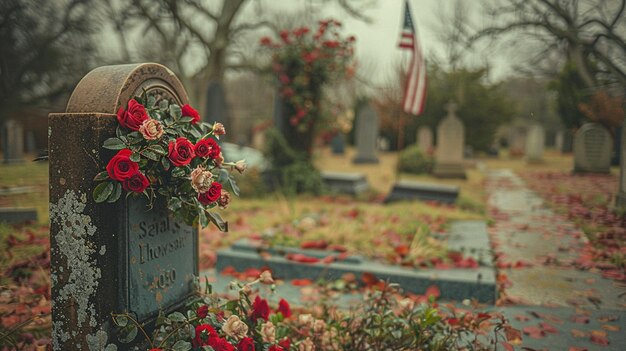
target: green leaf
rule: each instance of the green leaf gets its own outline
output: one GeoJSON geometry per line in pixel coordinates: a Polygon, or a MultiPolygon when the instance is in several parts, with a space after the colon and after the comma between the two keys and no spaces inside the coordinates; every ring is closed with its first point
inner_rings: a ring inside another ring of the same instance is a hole
{"type": "Polygon", "coordinates": [[[159,311],[159,314],[155,322],[155,326],[158,327],[162,325],[171,325],[171,321],[167,318],[166,318],[162,312],[163,311],[159,311]]]}
{"type": "Polygon", "coordinates": [[[193,127],[195,128],[191,128],[189,131],[193,136],[195,138],[198,140],[202,138],[202,136],[201,132],[197,130],[197,128],[193,127]]]}
{"type": "Polygon", "coordinates": [[[157,144],[153,145],[152,145],[148,148],[159,154],[164,156],[168,155],[168,151],[162,145],[157,144]]]}
{"type": "Polygon", "coordinates": [[[159,161],[159,154],[156,153],[153,149],[149,148],[142,150],[141,153],[142,155],[151,160],[155,161],[159,161]]]}
{"type": "Polygon", "coordinates": [[[168,159],[169,158],[163,158],[161,159],[161,163],[163,167],[163,169],[167,171],[170,167],[170,163],[168,159]]]}
{"type": "Polygon", "coordinates": [[[121,129],[119,125],[116,128],[116,136],[119,137],[124,135],[122,130],[121,129]]]}
{"type": "Polygon", "coordinates": [[[116,202],[120,197],[122,192],[122,188],[121,183],[117,182],[116,183],[115,188],[109,196],[107,201],[110,203],[116,202]]]}
{"type": "Polygon", "coordinates": [[[209,222],[208,218],[207,218],[205,210],[201,208],[199,208],[198,215],[198,220],[201,227],[202,228],[204,228],[208,226],[209,222]]]}
{"type": "Polygon", "coordinates": [[[180,198],[176,197],[173,197],[169,199],[168,204],[168,208],[173,212],[181,208],[182,204],[182,200],[180,198]]]}
{"type": "Polygon", "coordinates": [[[173,104],[169,105],[169,112],[171,116],[175,119],[179,119],[182,115],[182,111],[180,107],[176,104],[173,104]]]}
{"type": "Polygon", "coordinates": [[[94,200],[98,203],[104,202],[109,196],[112,193],[114,186],[112,182],[103,182],[94,188],[93,192],[93,196],[94,200]]]}
{"type": "Polygon", "coordinates": [[[176,311],[168,315],[168,317],[171,321],[176,322],[182,322],[186,321],[186,317],[181,313],[176,311]]]}
{"type": "Polygon", "coordinates": [[[160,100],[158,106],[160,110],[165,111],[167,111],[169,106],[169,101],[166,99],[160,100]]]}
{"type": "Polygon", "coordinates": [[[192,117],[186,116],[181,118],[180,117],[179,122],[184,123],[188,123],[195,119],[192,117]]]}
{"type": "Polygon", "coordinates": [[[229,175],[228,180],[228,184],[235,195],[238,196],[240,195],[240,190],[233,176],[231,175],[229,175]]]}
{"type": "Polygon", "coordinates": [[[181,167],[176,167],[172,172],[172,176],[177,177],[181,177],[185,176],[185,169],[181,167]]]}
{"type": "Polygon", "coordinates": [[[118,137],[114,137],[112,138],[106,139],[103,144],[103,147],[107,149],[114,150],[120,150],[126,148],[126,144],[119,138],[118,137]]]}
{"type": "Polygon", "coordinates": [[[228,232],[228,223],[224,221],[218,213],[208,211],[206,212],[209,216],[210,221],[216,225],[222,232],[228,232]]]}
{"type": "Polygon", "coordinates": [[[218,182],[222,184],[223,184],[228,181],[229,177],[229,173],[225,168],[224,170],[223,168],[219,170],[219,173],[217,181],[218,182]]]}
{"type": "Polygon", "coordinates": [[[130,324],[120,330],[118,334],[118,340],[123,343],[129,343],[133,341],[137,335],[138,329],[136,325],[134,324],[130,324]]]}
{"type": "Polygon", "coordinates": [[[139,162],[140,160],[140,154],[137,152],[132,152],[132,153],[129,158],[131,161],[135,162],[139,162]]]}
{"type": "Polygon", "coordinates": [[[238,307],[238,300],[230,300],[224,305],[224,309],[235,313],[238,307]]]}
{"type": "Polygon", "coordinates": [[[183,340],[179,340],[172,346],[172,350],[177,351],[186,351],[191,350],[191,343],[188,342],[183,340]]]}
{"type": "Polygon", "coordinates": [[[104,171],[99,173],[94,177],[93,181],[99,181],[108,180],[109,178],[108,172],[107,171],[104,171]]]}
{"type": "Polygon", "coordinates": [[[125,315],[117,315],[119,316],[114,316],[113,319],[115,324],[120,327],[125,327],[128,323],[128,317],[125,315]]]}
{"type": "Polygon", "coordinates": [[[147,106],[149,107],[153,107],[156,103],[156,99],[154,95],[149,95],[147,101],[147,106]]]}

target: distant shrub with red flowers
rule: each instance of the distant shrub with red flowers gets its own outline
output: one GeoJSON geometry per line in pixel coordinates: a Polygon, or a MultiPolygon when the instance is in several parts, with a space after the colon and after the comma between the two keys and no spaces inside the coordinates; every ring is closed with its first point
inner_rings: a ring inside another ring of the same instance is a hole
{"type": "Polygon", "coordinates": [[[291,30],[282,30],[279,34],[279,40],[273,40],[268,37],[261,38],[260,44],[272,52],[272,69],[277,78],[279,93],[284,103],[284,116],[287,125],[291,126],[294,132],[286,137],[292,147],[303,150],[311,145],[315,124],[321,117],[320,102],[323,86],[334,80],[351,75],[354,70],[353,64],[354,36],[343,37],[340,32],[341,23],[335,20],[325,20],[319,22],[318,28],[314,30],[307,27],[302,27],[291,30]]]}
{"type": "Polygon", "coordinates": [[[157,101],[156,96],[143,94],[130,100],[125,107],[121,107],[117,114],[118,125],[115,136],[104,141],[103,148],[113,150],[119,150],[108,162],[104,171],[95,176],[95,180],[100,182],[92,192],[95,202],[114,202],[120,200],[123,190],[129,195],[145,194],[151,205],[158,197],[164,198],[170,211],[180,219],[189,224],[199,223],[204,228],[211,221],[222,230],[226,230],[226,226],[218,213],[214,211],[217,207],[224,209],[230,203],[230,194],[226,187],[238,196],[239,190],[229,170],[236,170],[241,173],[245,168],[243,161],[225,163],[218,142],[219,136],[226,133],[224,126],[220,122],[212,125],[201,122],[199,113],[192,107],[188,105],[179,106],[165,99],[157,101]]]}

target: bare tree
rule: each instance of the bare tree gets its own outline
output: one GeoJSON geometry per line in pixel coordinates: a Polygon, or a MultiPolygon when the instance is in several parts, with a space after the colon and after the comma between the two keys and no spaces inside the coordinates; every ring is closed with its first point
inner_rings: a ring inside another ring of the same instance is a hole
{"type": "MultiPolygon", "coordinates": [[[[524,35],[536,40],[542,48],[530,62],[535,65],[547,57],[552,57],[551,53],[555,51],[564,52],[566,57],[575,67],[577,73],[589,88],[594,88],[606,81],[617,83],[623,90],[626,85],[626,22],[624,18],[626,0],[611,1],[597,0],[504,0],[488,7],[488,12],[493,19],[493,23],[478,32],[473,39],[487,37],[502,36],[509,33],[514,33],[518,35],[517,39],[524,35]]],[[[515,40],[513,45],[519,45],[519,41],[515,40]]]]}
{"type": "Polygon", "coordinates": [[[94,24],[92,14],[95,5],[89,0],[66,0],[53,2],[44,0],[5,0],[0,3],[0,120],[26,106],[37,105],[69,93],[78,80],[85,74],[93,60],[95,51],[90,36],[94,24]]]}

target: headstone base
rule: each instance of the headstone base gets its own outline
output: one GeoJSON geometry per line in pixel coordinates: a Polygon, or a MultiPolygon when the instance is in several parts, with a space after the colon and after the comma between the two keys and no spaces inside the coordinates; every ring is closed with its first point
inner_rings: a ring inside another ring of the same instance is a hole
{"type": "Polygon", "coordinates": [[[333,172],[321,172],[321,177],[332,193],[344,193],[353,195],[357,195],[367,190],[369,186],[365,175],[361,173],[333,172]]]}
{"type": "Polygon", "coordinates": [[[375,164],[379,163],[379,162],[378,158],[374,157],[356,156],[358,157],[354,158],[352,162],[356,164],[375,164]]]}
{"type": "Polygon", "coordinates": [[[578,174],[587,174],[591,173],[592,174],[610,174],[610,168],[592,168],[582,169],[574,167],[574,168],[571,173],[578,174]]]}
{"type": "Polygon", "coordinates": [[[464,168],[462,164],[454,163],[456,164],[435,164],[433,171],[433,175],[439,178],[455,178],[466,179],[467,177],[464,168]]]}
{"type": "Polygon", "coordinates": [[[457,186],[450,186],[413,182],[402,181],[394,184],[391,192],[385,200],[385,203],[404,200],[438,201],[444,203],[454,203],[458,197],[459,189],[457,186]]]}
{"type": "Polygon", "coordinates": [[[0,223],[15,224],[19,224],[31,222],[36,222],[38,218],[36,209],[32,208],[0,208],[0,223]]]}

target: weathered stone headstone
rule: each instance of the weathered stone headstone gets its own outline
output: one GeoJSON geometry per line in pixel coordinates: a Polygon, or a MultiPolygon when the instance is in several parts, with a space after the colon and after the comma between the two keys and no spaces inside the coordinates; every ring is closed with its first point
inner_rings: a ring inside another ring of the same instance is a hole
{"type": "Polygon", "coordinates": [[[517,127],[512,130],[510,137],[510,144],[509,142],[510,147],[509,148],[511,156],[521,156],[524,152],[526,148],[526,130],[519,127],[517,127]]]}
{"type": "MultiPolygon", "coordinates": [[[[226,97],[222,83],[215,81],[211,81],[208,85],[205,109],[205,114],[202,118],[209,123],[220,122],[228,126],[232,126],[230,119],[230,115],[227,102],[226,97]]],[[[224,135],[223,138],[228,137],[228,135],[224,135]]]]}
{"type": "Polygon", "coordinates": [[[619,191],[616,197],[616,205],[621,209],[626,211],[626,128],[623,127],[621,133],[621,154],[622,156],[620,162],[619,187],[619,191]]]}
{"type": "Polygon", "coordinates": [[[376,155],[376,147],[379,129],[379,122],[377,114],[369,104],[366,104],[358,111],[356,123],[356,140],[357,154],[352,163],[379,163],[378,159],[376,155]]]}
{"type": "Polygon", "coordinates": [[[3,162],[8,163],[23,162],[24,146],[24,134],[22,125],[17,120],[6,120],[2,127],[2,133],[1,137],[2,141],[2,147],[4,155],[3,162]]]}
{"type": "Polygon", "coordinates": [[[343,155],[345,151],[345,137],[343,133],[337,133],[332,137],[331,142],[331,149],[333,154],[338,155],[343,155]]]}
{"type": "Polygon", "coordinates": [[[464,134],[464,127],[462,122],[455,114],[456,108],[456,104],[450,102],[447,106],[448,114],[441,122],[437,128],[437,147],[435,161],[435,166],[433,172],[434,176],[445,178],[466,178],[463,164],[464,134]]]}
{"type": "Polygon", "coordinates": [[[529,128],[527,133],[526,148],[526,161],[530,163],[542,162],[545,143],[545,133],[544,129],[540,124],[534,123],[529,128]]]}
{"type": "Polygon", "coordinates": [[[428,154],[432,150],[433,146],[433,134],[431,128],[427,126],[423,126],[418,129],[417,134],[417,143],[419,148],[424,154],[428,154]]]}
{"type": "Polygon", "coordinates": [[[610,162],[612,147],[612,138],[608,130],[600,124],[592,123],[586,123],[577,131],[574,137],[574,172],[610,173],[610,162]]]}
{"type": "Polygon", "coordinates": [[[101,148],[104,140],[115,135],[116,112],[144,90],[160,99],[167,98],[180,105],[188,103],[186,92],[177,77],[167,68],[158,64],[131,64],[100,67],[88,73],[78,84],[70,98],[65,113],[49,114],[50,212],[52,302],[52,345],[54,350],[116,350],[117,339],[111,317],[111,312],[130,312],[148,329],[161,308],[166,311],[176,308],[195,292],[193,281],[198,272],[197,229],[174,220],[163,203],[157,200],[149,211],[144,200],[132,197],[112,203],[96,204],[91,195],[95,184],[93,179],[105,166],[114,152],[101,148]]]}
{"type": "Polygon", "coordinates": [[[623,133],[622,132],[624,128],[624,124],[615,129],[615,137],[613,145],[614,145],[614,148],[611,160],[611,166],[618,166],[620,165],[620,161],[623,156],[623,154],[621,148],[621,142],[623,133]]]}

